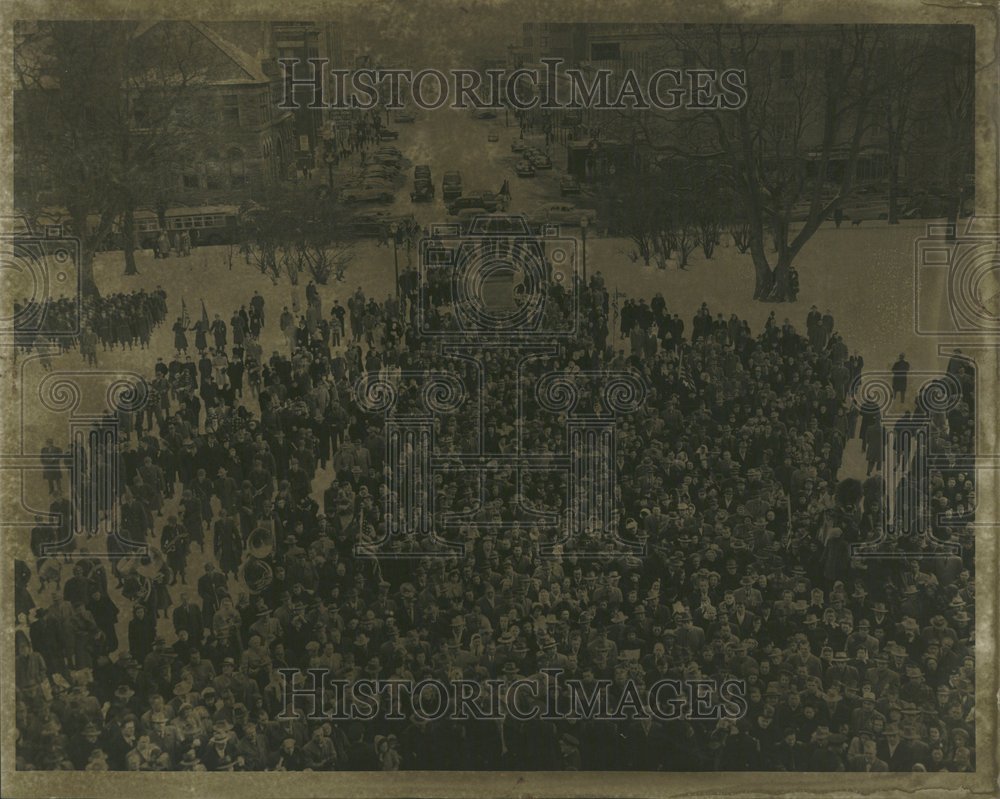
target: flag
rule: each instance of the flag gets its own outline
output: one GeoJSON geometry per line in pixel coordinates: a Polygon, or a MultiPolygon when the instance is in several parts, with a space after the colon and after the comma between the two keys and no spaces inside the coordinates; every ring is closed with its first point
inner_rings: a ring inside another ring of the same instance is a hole
{"type": "Polygon", "coordinates": [[[205,304],[203,300],[201,300],[202,315],[201,319],[207,330],[210,324],[209,318],[205,304]]]}
{"type": "Polygon", "coordinates": [[[190,319],[187,310],[185,301],[182,297],[182,313],[181,320],[185,328],[189,323],[190,319]]]}

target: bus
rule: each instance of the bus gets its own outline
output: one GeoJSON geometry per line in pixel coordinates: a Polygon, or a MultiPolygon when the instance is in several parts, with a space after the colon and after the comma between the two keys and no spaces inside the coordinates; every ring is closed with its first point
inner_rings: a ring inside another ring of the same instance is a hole
{"type": "MultiPolygon", "coordinates": [[[[197,246],[228,243],[233,244],[238,243],[238,229],[239,207],[232,205],[215,205],[168,208],[165,213],[167,231],[172,234],[186,230],[190,233],[192,245],[197,246]]],[[[73,225],[67,210],[56,207],[46,207],[32,214],[18,214],[19,221],[16,226],[22,234],[28,229],[33,232],[59,227],[64,235],[73,235],[73,225]]],[[[136,246],[141,249],[151,249],[154,245],[161,229],[157,211],[143,208],[134,212],[136,246]]],[[[100,251],[122,249],[122,219],[120,215],[115,221],[112,231],[96,248],[100,251]]],[[[99,224],[99,217],[94,213],[87,218],[91,226],[99,224]]]]}
{"type": "MultiPolygon", "coordinates": [[[[165,212],[166,228],[170,234],[179,233],[187,229],[191,237],[192,245],[199,246],[228,243],[233,244],[238,242],[238,225],[239,207],[218,205],[214,206],[182,207],[170,208],[165,212]]],[[[160,222],[157,212],[147,209],[134,212],[134,217],[136,236],[140,249],[152,248],[160,232],[160,222]]]]}

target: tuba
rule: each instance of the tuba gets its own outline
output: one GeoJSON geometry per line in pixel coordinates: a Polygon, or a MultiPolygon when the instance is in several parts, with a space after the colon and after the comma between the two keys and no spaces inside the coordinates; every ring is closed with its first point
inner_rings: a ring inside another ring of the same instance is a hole
{"type": "Polygon", "coordinates": [[[146,554],[129,556],[119,559],[114,567],[123,583],[122,591],[124,596],[132,601],[145,602],[150,598],[154,582],[169,582],[172,572],[166,561],[166,557],[160,549],[154,546],[149,546],[146,554]]]}
{"type": "Polygon", "coordinates": [[[273,572],[269,559],[273,553],[275,546],[274,534],[267,527],[258,527],[250,533],[247,542],[247,553],[239,571],[240,580],[251,594],[256,595],[267,589],[271,585],[273,578],[273,572]]]}

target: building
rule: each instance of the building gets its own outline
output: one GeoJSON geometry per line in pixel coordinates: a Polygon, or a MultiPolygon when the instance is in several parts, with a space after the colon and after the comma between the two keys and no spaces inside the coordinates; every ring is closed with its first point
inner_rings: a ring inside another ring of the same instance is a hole
{"type": "Polygon", "coordinates": [[[151,48],[184,39],[191,58],[204,67],[204,79],[185,106],[201,133],[188,149],[182,163],[162,177],[166,203],[190,205],[240,202],[262,192],[268,186],[286,179],[294,162],[294,122],[292,112],[278,109],[282,89],[280,73],[272,69],[259,51],[245,49],[219,33],[212,25],[190,21],[163,21],[141,25],[133,35],[151,48]]]}
{"type": "MultiPolygon", "coordinates": [[[[167,157],[158,162],[155,174],[138,199],[139,207],[237,204],[265,193],[268,187],[292,178],[295,170],[312,165],[314,154],[321,143],[323,111],[304,108],[295,111],[278,108],[284,95],[286,77],[277,59],[284,57],[326,57],[336,66],[342,57],[337,24],[283,21],[213,22],[163,20],[138,24],[126,33],[132,45],[147,52],[164,52],[163,65],[177,64],[176,69],[197,76],[176,103],[176,132],[167,157]]],[[[15,159],[15,191],[21,195],[20,204],[48,204],[52,181],[29,158],[15,159]]],[[[25,136],[36,126],[30,114],[32,90],[18,92],[21,117],[17,126],[25,136]]],[[[132,110],[133,133],[140,139],[143,134],[143,110],[137,102],[132,110]]],[[[59,91],[58,81],[51,79],[41,84],[45,91],[59,91]]]]}
{"type": "MultiPolygon", "coordinates": [[[[601,69],[610,70],[612,94],[625,71],[632,71],[643,83],[659,69],[745,68],[749,85],[766,83],[770,90],[761,128],[774,160],[799,160],[807,174],[814,174],[817,163],[825,164],[828,180],[837,180],[847,162],[846,157],[821,157],[818,150],[823,135],[821,114],[801,114],[795,104],[805,88],[814,95],[827,70],[839,68],[842,27],[803,25],[743,27],[756,41],[753,54],[742,64],[734,27],[690,24],[604,23],[557,25],[526,23],[520,45],[509,48],[511,68],[523,66],[544,72],[543,57],[558,57],[590,77],[601,69]]],[[[889,178],[891,152],[898,150],[896,162],[901,187],[941,186],[973,168],[972,125],[969,119],[948,119],[935,109],[956,79],[954,72],[972,68],[973,56],[972,27],[881,26],[877,58],[888,58],[893,48],[905,55],[912,36],[920,66],[910,71],[912,98],[906,136],[892,145],[884,113],[871,113],[856,163],[855,184],[877,184],[889,178]]],[[[547,133],[550,141],[565,148],[569,172],[584,180],[596,180],[622,168],[649,169],[673,146],[691,147],[691,129],[686,126],[685,112],[631,113],[627,110],[590,108],[581,111],[532,109],[527,115],[531,129],[547,133]]],[[[874,104],[886,103],[886,93],[901,90],[890,81],[882,80],[868,99],[874,104]]],[[[843,119],[837,148],[846,153],[851,119],[843,119]]],[[[564,77],[560,91],[568,95],[568,80],[564,77]]],[[[879,76],[889,72],[879,67],[879,76]]]]}

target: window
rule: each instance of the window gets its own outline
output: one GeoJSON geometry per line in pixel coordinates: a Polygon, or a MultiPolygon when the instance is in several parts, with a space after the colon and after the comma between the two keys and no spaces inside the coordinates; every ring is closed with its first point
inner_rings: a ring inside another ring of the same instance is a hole
{"type": "Polygon", "coordinates": [[[219,189],[223,188],[223,173],[219,158],[218,153],[214,152],[209,152],[206,156],[205,168],[206,174],[206,187],[210,189],[219,189]]]}
{"type": "Polygon", "coordinates": [[[591,46],[591,60],[597,61],[616,60],[621,60],[620,42],[610,42],[608,43],[593,43],[591,46]]]}
{"type": "Polygon", "coordinates": [[[246,175],[244,157],[242,151],[238,148],[231,148],[227,154],[227,160],[230,186],[234,188],[240,187],[246,185],[246,175]]]}
{"type": "Polygon", "coordinates": [[[264,125],[270,121],[270,112],[271,110],[269,89],[266,89],[259,94],[259,124],[264,125]]]}
{"type": "Polygon", "coordinates": [[[232,94],[223,96],[223,121],[232,123],[239,124],[240,120],[239,105],[239,100],[238,95],[232,94]]]}
{"type": "Polygon", "coordinates": [[[791,50],[782,50],[780,54],[780,77],[783,79],[790,79],[794,77],[795,61],[795,53],[791,50]]]}
{"type": "Polygon", "coordinates": [[[192,170],[187,170],[183,173],[182,180],[183,186],[186,188],[199,188],[199,181],[197,173],[192,170]]]}
{"type": "Polygon", "coordinates": [[[781,141],[787,141],[796,134],[798,122],[795,103],[790,101],[783,101],[775,104],[775,139],[781,141]]]}

